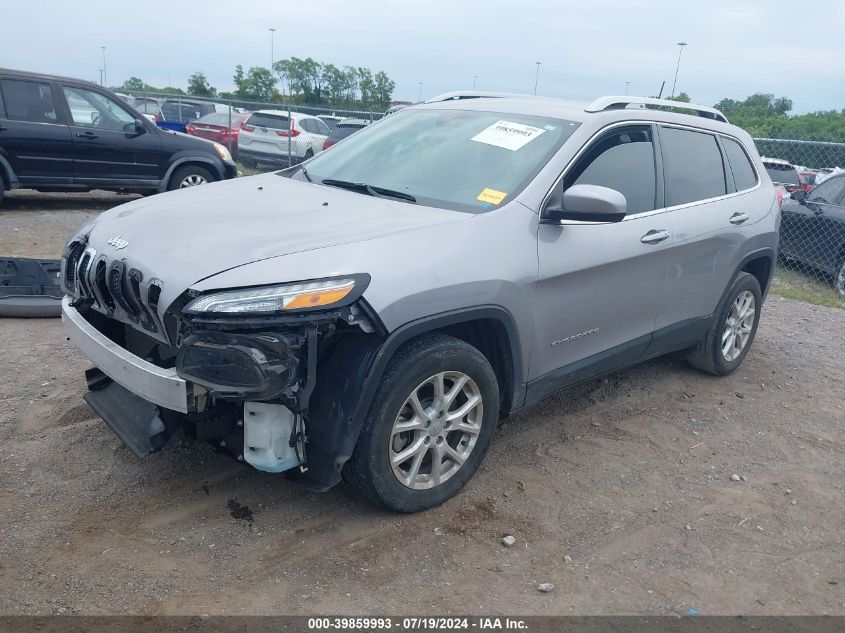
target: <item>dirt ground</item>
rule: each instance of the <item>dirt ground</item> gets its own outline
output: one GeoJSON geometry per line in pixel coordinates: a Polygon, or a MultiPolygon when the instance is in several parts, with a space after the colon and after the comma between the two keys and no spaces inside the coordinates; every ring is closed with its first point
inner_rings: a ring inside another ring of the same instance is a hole
{"type": "MultiPolygon", "coordinates": [[[[371,506],[344,484],[325,494],[313,494],[286,477],[257,472],[213,452],[209,446],[178,440],[146,461],[138,461],[82,401],[86,360],[63,335],[58,319],[0,321],[0,614],[170,614],[183,613],[338,614],[688,614],[845,614],[845,442],[842,391],[845,377],[845,312],[770,296],[752,352],[737,373],[721,380],[692,371],[679,357],[664,358],[576,388],[503,423],[482,469],[459,496],[435,510],[404,517],[371,506]],[[542,581],[555,584],[550,594],[536,590],[542,581]],[[513,548],[500,543],[507,533],[517,538],[513,548]]],[[[56,257],[69,232],[119,198],[32,198],[23,193],[0,205],[0,254],[56,257]]]]}

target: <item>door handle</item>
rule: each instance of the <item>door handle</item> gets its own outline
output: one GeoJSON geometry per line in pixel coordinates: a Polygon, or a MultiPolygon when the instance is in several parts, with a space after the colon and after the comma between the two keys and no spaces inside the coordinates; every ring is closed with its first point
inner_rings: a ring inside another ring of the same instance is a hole
{"type": "Polygon", "coordinates": [[[670,234],[668,230],[650,230],[641,238],[641,242],[647,244],[656,244],[670,237],[670,234]]]}
{"type": "Polygon", "coordinates": [[[735,225],[741,225],[749,219],[749,215],[744,212],[736,212],[730,217],[729,222],[735,225]]]}
{"type": "Polygon", "coordinates": [[[76,136],[82,138],[90,139],[94,139],[98,138],[98,136],[91,132],[85,132],[83,133],[77,133],[76,136]]]}

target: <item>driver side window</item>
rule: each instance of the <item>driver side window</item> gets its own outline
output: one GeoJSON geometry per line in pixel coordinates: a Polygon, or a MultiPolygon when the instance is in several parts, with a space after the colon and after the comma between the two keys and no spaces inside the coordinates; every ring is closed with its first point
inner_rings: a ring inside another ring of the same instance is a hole
{"type": "Polygon", "coordinates": [[[643,125],[634,125],[615,129],[605,134],[592,144],[566,176],[564,182],[564,191],[573,185],[580,184],[598,185],[616,190],[625,196],[629,215],[654,210],[656,202],[656,170],[651,126],[643,125]]]}
{"type": "Polygon", "coordinates": [[[68,103],[74,125],[82,127],[123,132],[130,131],[134,127],[135,116],[125,109],[117,102],[99,93],[85,89],[65,86],[63,90],[68,103]]]}

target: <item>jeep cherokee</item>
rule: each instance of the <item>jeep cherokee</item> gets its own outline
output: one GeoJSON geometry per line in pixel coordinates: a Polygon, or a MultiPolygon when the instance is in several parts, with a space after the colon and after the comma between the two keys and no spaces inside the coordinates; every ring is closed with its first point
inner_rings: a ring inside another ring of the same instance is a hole
{"type": "Polygon", "coordinates": [[[606,97],[587,105],[535,97],[466,93],[445,95],[389,116],[300,165],[281,171],[135,201],[106,212],[72,237],[63,255],[64,318],[70,337],[97,367],[88,371],[87,402],[139,456],[158,450],[177,429],[214,444],[260,470],[276,472],[299,468],[316,488],[327,489],[346,477],[371,499],[400,512],[420,511],[453,497],[478,468],[490,444],[498,420],[570,385],[671,351],[686,350],[693,367],[721,376],[740,366],[753,341],[776,254],[779,214],[774,188],[750,137],[713,108],[644,98],[606,97]]]}

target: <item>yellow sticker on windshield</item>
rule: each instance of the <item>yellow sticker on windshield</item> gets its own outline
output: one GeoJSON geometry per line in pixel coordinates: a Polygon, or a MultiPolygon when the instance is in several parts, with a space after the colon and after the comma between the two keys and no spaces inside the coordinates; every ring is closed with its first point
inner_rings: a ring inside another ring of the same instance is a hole
{"type": "Polygon", "coordinates": [[[507,193],[498,191],[490,188],[486,188],[475,198],[480,201],[498,205],[507,195],[507,193]]]}

